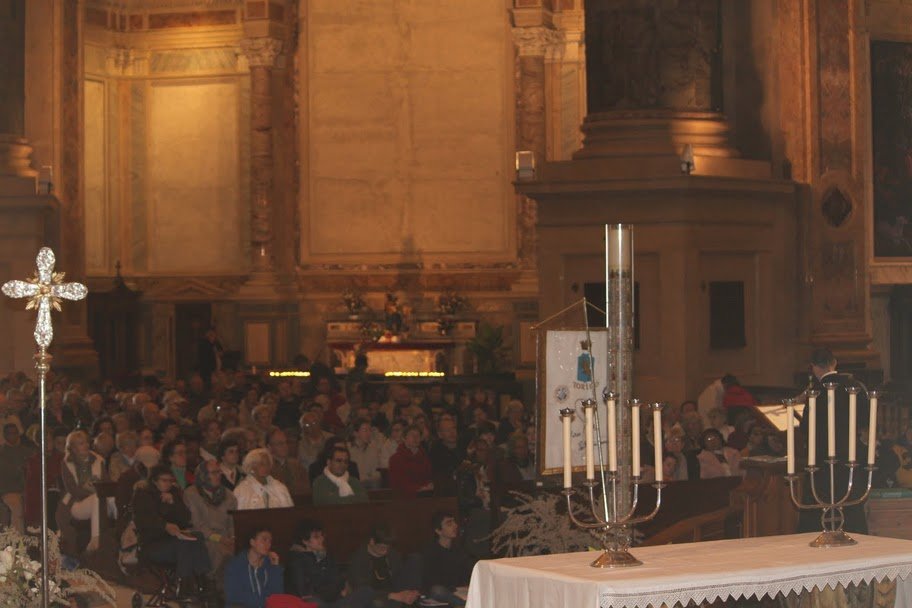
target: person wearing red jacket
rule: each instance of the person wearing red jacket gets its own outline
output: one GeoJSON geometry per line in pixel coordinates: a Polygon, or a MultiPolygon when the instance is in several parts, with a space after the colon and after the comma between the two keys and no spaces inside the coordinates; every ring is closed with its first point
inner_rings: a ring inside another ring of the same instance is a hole
{"type": "Polygon", "coordinates": [[[390,457],[389,466],[389,478],[390,486],[396,495],[409,498],[416,497],[419,492],[433,490],[431,461],[421,446],[421,431],[418,427],[410,426],[406,431],[402,443],[394,454],[390,457]]]}
{"type": "Polygon", "coordinates": [[[746,413],[753,415],[756,402],[755,398],[742,386],[734,376],[730,374],[726,374],[722,379],[722,384],[724,388],[723,401],[723,406],[727,413],[727,423],[734,425],[737,421],[739,414],[746,413]]]}

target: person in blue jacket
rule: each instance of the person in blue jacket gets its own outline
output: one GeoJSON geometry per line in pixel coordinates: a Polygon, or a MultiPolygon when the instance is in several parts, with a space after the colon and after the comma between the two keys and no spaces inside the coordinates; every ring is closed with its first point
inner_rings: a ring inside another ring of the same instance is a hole
{"type": "Polygon", "coordinates": [[[248,549],[234,556],[228,563],[224,572],[224,587],[226,608],[264,608],[267,598],[274,594],[282,594],[284,590],[283,570],[279,563],[278,555],[271,550],[272,534],[267,527],[256,527],[248,538],[248,549]]]}

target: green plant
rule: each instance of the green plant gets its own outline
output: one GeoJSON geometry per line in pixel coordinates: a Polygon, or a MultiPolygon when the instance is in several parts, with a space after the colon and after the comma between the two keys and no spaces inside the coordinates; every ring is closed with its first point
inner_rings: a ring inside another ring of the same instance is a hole
{"type": "Polygon", "coordinates": [[[478,366],[478,373],[493,373],[499,371],[506,351],[504,344],[504,326],[500,325],[496,327],[482,321],[477,330],[475,337],[466,343],[467,349],[475,356],[478,366]]]}

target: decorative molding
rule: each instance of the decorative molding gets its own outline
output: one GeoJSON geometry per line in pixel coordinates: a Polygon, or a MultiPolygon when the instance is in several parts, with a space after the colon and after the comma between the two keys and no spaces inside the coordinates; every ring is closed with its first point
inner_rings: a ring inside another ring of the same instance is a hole
{"type": "Polygon", "coordinates": [[[132,287],[141,292],[146,300],[168,301],[177,300],[209,300],[224,299],[234,295],[247,277],[243,276],[227,275],[228,276],[192,277],[169,276],[153,277],[134,277],[128,281],[132,287]]]}
{"type": "Polygon", "coordinates": [[[414,291],[443,291],[447,289],[454,289],[462,293],[469,292],[510,291],[520,278],[521,270],[515,266],[494,269],[482,269],[458,271],[430,270],[414,270],[386,271],[375,268],[361,268],[356,271],[345,272],[326,270],[299,270],[297,280],[299,292],[313,295],[316,292],[339,293],[354,286],[365,292],[414,291]]]}
{"type": "Polygon", "coordinates": [[[543,26],[536,26],[532,27],[512,27],[512,33],[513,41],[518,50],[520,56],[540,56],[551,58],[562,54],[566,38],[563,31],[543,26]]]}
{"type": "Polygon", "coordinates": [[[283,46],[282,41],[273,38],[263,37],[247,38],[240,40],[239,45],[240,52],[244,55],[251,67],[265,67],[270,68],[275,67],[276,59],[281,53],[283,46]]]}
{"type": "Polygon", "coordinates": [[[238,8],[243,6],[245,0],[86,0],[86,6],[99,9],[108,9],[122,11],[155,11],[159,10],[188,8],[190,9],[231,7],[238,8]]]}
{"type": "Polygon", "coordinates": [[[106,71],[110,74],[117,75],[126,75],[133,76],[146,75],[149,71],[149,63],[150,53],[145,50],[121,47],[110,47],[105,50],[106,71]]]}

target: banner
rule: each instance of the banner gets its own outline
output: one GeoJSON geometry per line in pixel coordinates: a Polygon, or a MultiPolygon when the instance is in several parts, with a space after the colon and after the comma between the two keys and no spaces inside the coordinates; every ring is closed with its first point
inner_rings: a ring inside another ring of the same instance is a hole
{"type": "MultiPolygon", "coordinates": [[[[608,371],[608,334],[604,328],[590,329],[588,336],[586,331],[546,331],[544,337],[544,390],[540,397],[544,403],[541,411],[542,429],[541,453],[539,461],[542,474],[558,473],[563,465],[562,434],[559,410],[568,407],[574,409],[575,414],[571,424],[571,452],[574,467],[585,467],[584,413],[581,404],[583,400],[595,398],[598,404],[602,441],[607,441],[607,424],[602,396],[608,371]]],[[[596,452],[596,468],[600,461],[596,452]]],[[[603,457],[606,451],[602,448],[603,457]]]]}

